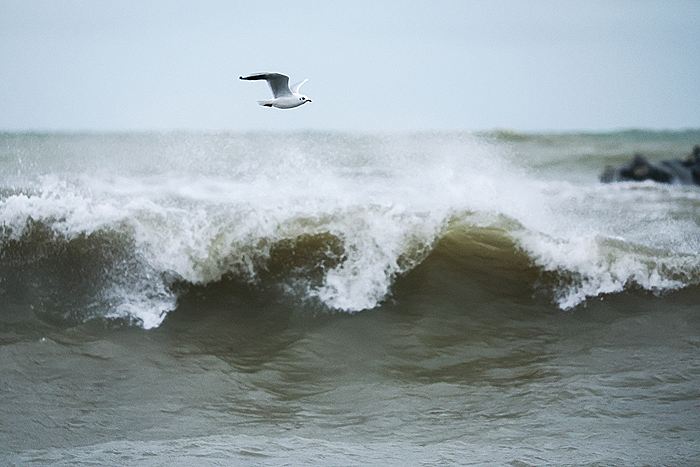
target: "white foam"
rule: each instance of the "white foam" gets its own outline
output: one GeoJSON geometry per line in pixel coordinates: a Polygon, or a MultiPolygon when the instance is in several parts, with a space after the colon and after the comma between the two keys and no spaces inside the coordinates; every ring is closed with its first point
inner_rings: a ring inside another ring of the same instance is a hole
{"type": "Polygon", "coordinates": [[[115,304],[109,316],[131,316],[147,327],[157,327],[176,302],[160,275],[179,278],[194,283],[209,283],[231,272],[255,281],[275,242],[325,232],[343,241],[343,261],[326,271],[322,283],[309,286],[308,293],[329,307],[350,312],[373,308],[387,297],[396,278],[422,260],[450,220],[466,213],[483,213],[482,220],[505,215],[519,226],[510,233],[541,269],[569,274],[574,279],[555,293],[560,307],[569,309],[591,296],[619,291],[631,283],[650,290],[667,290],[698,282],[700,239],[695,219],[684,210],[697,209],[698,198],[692,192],[642,185],[643,194],[638,187],[582,185],[540,179],[510,161],[494,147],[468,137],[403,136],[371,139],[366,142],[338,137],[322,146],[323,152],[300,143],[273,146],[249,159],[243,154],[204,157],[201,169],[189,175],[168,170],[147,174],[114,167],[112,172],[40,177],[30,187],[32,193],[11,195],[0,202],[0,223],[9,228],[16,239],[23,234],[28,218],[46,223],[58,234],[70,238],[104,229],[122,232],[132,239],[146,271],[131,283],[119,282],[110,292],[115,304]]]}
{"type": "Polygon", "coordinates": [[[528,228],[515,234],[516,239],[536,264],[545,270],[566,273],[572,281],[557,291],[557,302],[562,309],[571,309],[590,297],[619,292],[631,284],[656,293],[700,283],[700,231],[692,218],[697,201],[692,199],[685,203],[688,193],[683,190],[671,190],[662,186],[607,185],[577,186],[565,183],[533,184],[549,196],[546,206],[551,223],[528,228]]]}

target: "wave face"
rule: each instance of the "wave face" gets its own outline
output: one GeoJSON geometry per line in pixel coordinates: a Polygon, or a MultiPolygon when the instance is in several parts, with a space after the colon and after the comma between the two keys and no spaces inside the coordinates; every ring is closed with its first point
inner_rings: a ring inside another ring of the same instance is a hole
{"type": "Polygon", "coordinates": [[[628,133],[604,138],[582,135],[540,138],[492,138],[461,133],[391,135],[291,134],[2,135],[0,194],[0,293],[8,302],[29,304],[39,316],[70,322],[96,318],[124,319],[146,328],[156,328],[177,305],[178,293],[190,286],[232,280],[265,290],[274,286],[292,300],[345,312],[373,309],[389,298],[397,280],[439,255],[460,259],[454,274],[470,274],[484,252],[498,250],[496,267],[528,283],[528,290],[542,288],[559,308],[571,309],[594,297],[636,287],[658,293],[700,284],[700,193],[696,188],[642,184],[598,185],[596,176],[603,164],[650,143],[674,148],[699,135],[685,133],[675,138],[666,134],[635,139],[628,133]],[[522,276],[523,267],[533,268],[537,274],[522,276]]]}

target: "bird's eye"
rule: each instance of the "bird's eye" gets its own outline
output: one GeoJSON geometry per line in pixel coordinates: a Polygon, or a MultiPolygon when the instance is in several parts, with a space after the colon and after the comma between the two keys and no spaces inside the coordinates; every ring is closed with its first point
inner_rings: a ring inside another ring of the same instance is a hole
{"type": "Polygon", "coordinates": [[[303,98],[302,96],[301,100],[305,100],[304,96],[303,98]]]}

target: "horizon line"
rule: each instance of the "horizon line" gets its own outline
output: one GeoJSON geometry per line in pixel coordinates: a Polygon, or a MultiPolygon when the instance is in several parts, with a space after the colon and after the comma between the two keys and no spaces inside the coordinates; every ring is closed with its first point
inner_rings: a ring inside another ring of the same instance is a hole
{"type": "Polygon", "coordinates": [[[629,127],[553,129],[549,128],[535,129],[521,129],[502,127],[485,128],[481,129],[465,128],[450,128],[442,129],[434,128],[412,129],[349,129],[327,128],[273,129],[200,128],[102,128],[98,129],[80,128],[36,128],[18,129],[0,128],[0,134],[73,135],[88,135],[151,134],[217,134],[230,133],[234,134],[259,133],[299,134],[304,133],[375,134],[447,133],[502,134],[589,134],[593,135],[632,132],[649,133],[679,133],[700,131],[700,127],[689,127],[629,127]]]}

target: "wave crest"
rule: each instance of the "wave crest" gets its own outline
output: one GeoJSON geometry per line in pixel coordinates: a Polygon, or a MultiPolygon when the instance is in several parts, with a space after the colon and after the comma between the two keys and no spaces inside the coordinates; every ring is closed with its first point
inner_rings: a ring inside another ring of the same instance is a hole
{"type": "MultiPolygon", "coordinates": [[[[154,328],[176,307],[179,284],[207,285],[229,277],[254,285],[276,283],[306,300],[314,300],[331,309],[352,312],[373,308],[386,300],[398,278],[441,256],[452,255],[462,266],[450,273],[468,276],[487,251],[499,251],[489,262],[493,269],[480,274],[504,275],[516,281],[537,281],[523,272],[522,257],[546,278],[542,282],[559,307],[567,310],[597,295],[638,287],[657,293],[700,283],[700,231],[697,219],[700,197],[696,191],[650,185],[582,185],[538,178],[511,158],[501,157],[491,146],[468,139],[431,135],[397,140],[333,139],[318,142],[326,153],[314,154],[310,145],[298,147],[290,140],[279,153],[256,153],[254,157],[204,159],[206,169],[188,176],[163,170],[152,174],[154,159],[143,173],[52,174],[24,182],[24,187],[0,190],[0,292],[11,300],[29,300],[37,309],[69,321],[102,317],[130,319],[146,328],[154,328]]],[[[196,167],[195,161],[186,158],[188,168],[196,167]]]]}

